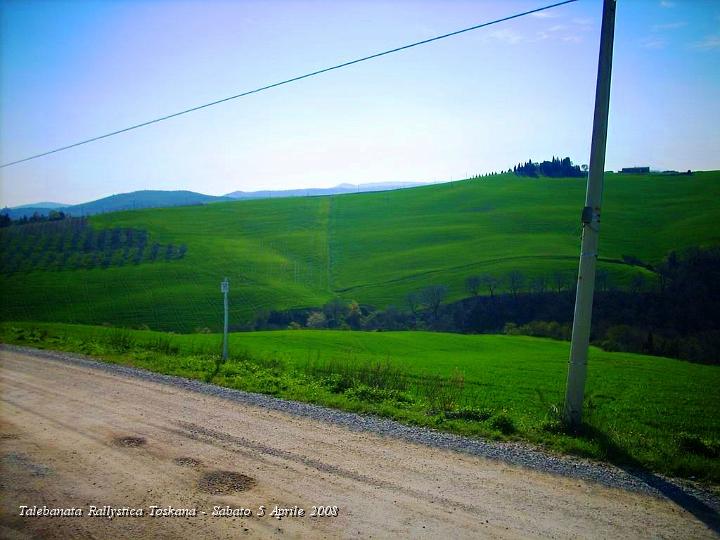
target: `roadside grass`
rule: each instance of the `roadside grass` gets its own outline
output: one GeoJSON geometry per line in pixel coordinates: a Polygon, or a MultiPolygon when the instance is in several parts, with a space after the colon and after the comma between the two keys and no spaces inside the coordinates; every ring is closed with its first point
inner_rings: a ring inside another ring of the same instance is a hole
{"type": "Polygon", "coordinates": [[[392,418],[407,423],[465,435],[532,442],[554,451],[643,468],[658,473],[699,480],[717,486],[720,481],[720,367],[625,353],[611,353],[592,348],[589,365],[585,425],[579,434],[567,433],[560,422],[568,343],[520,336],[464,335],[416,332],[289,331],[232,334],[229,362],[220,363],[221,336],[216,334],[174,334],[93,326],[14,322],[0,324],[0,342],[82,353],[108,361],[172,375],[208,381],[218,385],[392,418]]]}
{"type": "MultiPolygon", "coordinates": [[[[138,327],[144,324],[156,330],[191,332],[200,326],[220,330],[222,303],[218,283],[226,275],[231,281],[230,301],[231,321],[248,323],[261,311],[320,306],[335,296],[384,309],[391,304],[405,309],[406,294],[437,283],[448,286],[450,302],[466,296],[464,281],[468,276],[488,273],[504,278],[512,271],[521,271],[529,282],[540,275],[548,279],[561,272],[568,284],[577,271],[579,208],[584,200],[585,182],[581,179],[521,178],[509,174],[395,191],[326,197],[304,197],[221,203],[198,206],[118,212],[92,216],[84,234],[98,238],[103,230],[146,230],[148,244],[188,246],[181,259],[159,257],[154,263],[117,261],[106,267],[70,269],[47,259],[68,256],[68,245],[48,245],[51,239],[0,231],[0,251],[6,259],[21,257],[35,262],[0,276],[0,289],[4,292],[2,320],[36,320],[138,327]]],[[[720,170],[679,177],[656,175],[606,175],[600,267],[608,271],[613,286],[623,286],[640,273],[652,283],[654,276],[644,268],[622,263],[621,256],[630,255],[651,263],[660,261],[671,249],[719,243],[716,224],[720,218],[720,170]]],[[[90,236],[79,238],[80,247],[90,236]]]]}

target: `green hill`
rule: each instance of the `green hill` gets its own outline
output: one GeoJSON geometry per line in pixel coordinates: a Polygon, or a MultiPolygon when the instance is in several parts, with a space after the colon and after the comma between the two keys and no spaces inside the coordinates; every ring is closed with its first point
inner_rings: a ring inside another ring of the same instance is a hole
{"type": "MultiPolygon", "coordinates": [[[[231,318],[237,324],[250,319],[260,310],[318,306],[336,296],[376,306],[403,305],[406,293],[434,283],[449,286],[451,300],[465,296],[463,282],[467,276],[486,272],[502,277],[517,269],[529,277],[564,272],[569,278],[576,270],[579,245],[579,216],[584,200],[585,182],[578,179],[532,179],[503,175],[389,192],[218,203],[210,205],[121,212],[94,216],[78,226],[42,224],[6,228],[1,231],[3,319],[142,325],[164,330],[190,331],[198,327],[220,328],[222,300],[218,284],[225,275],[231,280],[231,318]]],[[[691,176],[607,175],[601,236],[601,264],[616,284],[626,283],[634,273],[648,271],[621,261],[624,254],[649,262],[659,261],[668,251],[688,246],[720,243],[720,172],[698,172],[691,176]]]]}

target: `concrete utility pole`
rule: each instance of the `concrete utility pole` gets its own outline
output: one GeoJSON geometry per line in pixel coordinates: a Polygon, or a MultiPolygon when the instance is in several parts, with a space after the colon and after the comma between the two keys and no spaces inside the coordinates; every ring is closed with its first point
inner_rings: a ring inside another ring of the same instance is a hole
{"type": "Polygon", "coordinates": [[[223,282],[221,282],[221,291],[224,296],[224,325],[223,342],[222,359],[223,361],[227,360],[228,354],[228,323],[229,319],[228,310],[228,302],[229,282],[226,276],[223,282]]]}
{"type": "Polygon", "coordinates": [[[591,150],[585,206],[581,217],[583,229],[577,286],[564,413],[564,420],[569,427],[576,428],[581,424],[583,404],[595,279],[604,173],[613,49],[616,0],[604,0],[599,57],[591,150]]]}

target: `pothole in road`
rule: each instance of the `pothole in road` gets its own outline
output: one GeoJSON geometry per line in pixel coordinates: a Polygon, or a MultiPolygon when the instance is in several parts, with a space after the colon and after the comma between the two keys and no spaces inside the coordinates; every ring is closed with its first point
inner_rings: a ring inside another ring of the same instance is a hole
{"type": "Polygon", "coordinates": [[[254,487],[257,483],[254,478],[236,472],[228,471],[221,471],[217,470],[207,472],[202,476],[199,482],[199,488],[208,493],[218,495],[224,495],[248,490],[254,487]]]}
{"type": "Polygon", "coordinates": [[[144,446],[147,442],[145,438],[141,437],[127,436],[125,437],[119,437],[114,439],[114,444],[118,446],[125,447],[137,447],[144,446]]]}
{"type": "Polygon", "coordinates": [[[186,467],[198,467],[203,463],[199,460],[191,457],[179,457],[172,460],[176,465],[186,467]]]}

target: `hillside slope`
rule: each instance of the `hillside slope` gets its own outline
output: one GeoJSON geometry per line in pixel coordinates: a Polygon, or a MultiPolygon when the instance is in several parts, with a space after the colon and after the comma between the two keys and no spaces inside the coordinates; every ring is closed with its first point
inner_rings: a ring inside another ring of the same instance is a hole
{"type": "Polygon", "coordinates": [[[417,187],[426,184],[415,182],[387,182],[383,183],[357,184],[342,183],[330,188],[307,188],[283,190],[265,190],[248,192],[240,191],[235,191],[224,195],[227,197],[238,200],[289,197],[322,196],[366,192],[372,192],[402,189],[413,187],[417,187]]]}
{"type": "MultiPolygon", "coordinates": [[[[3,319],[146,325],[160,330],[189,331],[199,327],[220,328],[222,300],[218,284],[225,275],[231,280],[231,321],[236,326],[263,310],[317,306],[336,296],[382,307],[391,304],[403,306],[406,293],[431,284],[448,285],[451,299],[465,296],[463,281],[469,275],[488,272],[503,277],[516,269],[528,277],[564,272],[569,280],[576,270],[579,245],[579,216],[584,200],[585,182],[577,179],[532,179],[502,176],[393,191],[336,196],[274,199],[104,214],[89,218],[94,232],[121,227],[145,231],[152,243],[187,246],[183,258],[161,257],[151,263],[129,255],[136,246],[119,247],[111,265],[88,269],[77,262],[74,268],[49,262],[54,244],[42,236],[10,239],[8,231],[0,233],[2,254],[20,253],[26,262],[13,273],[0,276],[4,299],[3,319]]],[[[631,255],[650,262],[660,260],[668,251],[692,245],[720,243],[720,172],[703,172],[687,177],[607,175],[600,251],[602,268],[608,269],[613,283],[623,283],[643,268],[622,263],[621,256],[631,255]]],[[[82,246],[87,233],[80,231],[76,244],[82,246]]],[[[69,238],[56,244],[68,251],[69,238]]]]}

